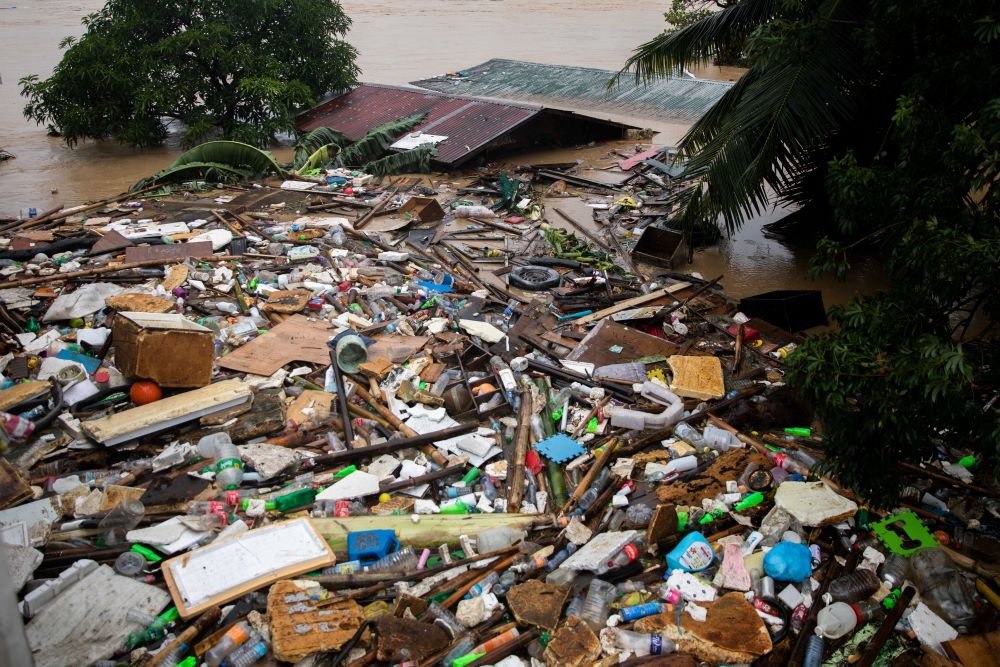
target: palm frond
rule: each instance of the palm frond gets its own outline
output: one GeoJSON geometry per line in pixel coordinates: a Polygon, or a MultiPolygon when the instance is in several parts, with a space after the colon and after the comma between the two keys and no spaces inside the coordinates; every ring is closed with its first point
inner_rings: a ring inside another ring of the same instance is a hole
{"type": "Polygon", "coordinates": [[[343,133],[328,127],[319,127],[300,137],[294,148],[294,156],[293,167],[298,170],[316,151],[325,146],[334,145],[341,148],[349,144],[350,140],[343,133]]]}
{"type": "Polygon", "coordinates": [[[775,12],[775,0],[742,0],[737,4],[723,9],[677,31],[664,33],[638,47],[615,78],[609,83],[609,87],[615,85],[630,71],[634,71],[636,83],[640,83],[667,76],[688,65],[705,61],[734,44],[742,44],[755,29],[772,18],[775,12]]]}
{"type": "Polygon", "coordinates": [[[364,171],[377,177],[402,173],[425,173],[430,171],[431,160],[437,153],[435,146],[426,145],[409,150],[388,155],[380,159],[370,162],[363,167],[364,171]]]}
{"type": "Polygon", "coordinates": [[[392,144],[404,133],[416,127],[426,118],[426,114],[413,114],[381,125],[369,131],[360,139],[342,150],[336,161],[337,166],[355,166],[365,164],[381,158],[392,144]]]}

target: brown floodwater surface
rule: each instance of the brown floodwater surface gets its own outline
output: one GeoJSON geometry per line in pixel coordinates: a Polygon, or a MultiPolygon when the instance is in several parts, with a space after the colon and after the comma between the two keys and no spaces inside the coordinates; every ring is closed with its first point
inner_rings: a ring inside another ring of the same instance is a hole
{"type": "MultiPolygon", "coordinates": [[[[432,0],[342,0],[342,5],[354,21],[348,40],[358,49],[363,81],[398,84],[465,68],[496,57],[614,69],[619,68],[634,48],[664,29],[663,13],[669,4],[664,0],[432,0]]],[[[106,142],[85,142],[73,149],[23,117],[18,80],[29,73],[47,77],[62,56],[57,44],[65,37],[82,34],[81,17],[103,6],[103,0],[0,0],[0,146],[16,155],[16,159],[0,164],[0,216],[15,216],[33,206],[41,212],[62,203],[68,206],[125,191],[132,183],[165,167],[180,151],[174,142],[156,150],[140,151],[106,142]]],[[[759,224],[750,224],[729,241],[697,254],[693,268],[707,275],[727,274],[723,284],[735,295],[782,287],[818,286],[805,280],[804,268],[808,251],[794,250],[760,235],[759,224]]],[[[844,284],[820,282],[828,303],[844,302],[854,294],[884,284],[873,263],[844,284]]],[[[631,118],[615,118],[660,131],[657,143],[675,144],[686,128],[631,118]]],[[[739,73],[707,67],[698,73],[727,80],[739,73]]]]}

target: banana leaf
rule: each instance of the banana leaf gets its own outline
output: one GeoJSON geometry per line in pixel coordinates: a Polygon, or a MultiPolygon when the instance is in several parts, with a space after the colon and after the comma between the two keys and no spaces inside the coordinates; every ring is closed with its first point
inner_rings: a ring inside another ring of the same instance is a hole
{"type": "Polygon", "coordinates": [[[430,163],[432,158],[437,152],[435,146],[422,146],[410,150],[391,154],[385,157],[368,163],[363,167],[363,171],[377,177],[402,173],[425,173],[430,171],[430,163]]]}
{"type": "Polygon", "coordinates": [[[342,150],[336,161],[337,166],[355,166],[373,162],[384,156],[389,147],[403,134],[417,126],[426,118],[426,114],[416,114],[385,123],[371,130],[360,139],[342,150]]]}
{"type": "Polygon", "coordinates": [[[341,147],[335,144],[329,144],[320,147],[315,151],[301,164],[292,172],[298,175],[303,175],[307,172],[320,169],[328,165],[340,151],[341,147]]]}
{"type": "Polygon", "coordinates": [[[136,191],[153,185],[182,182],[200,179],[227,182],[236,182],[251,178],[254,174],[247,170],[238,168],[228,164],[209,162],[192,162],[169,167],[155,175],[142,180],[133,185],[131,190],[136,191]]]}
{"type": "Polygon", "coordinates": [[[352,142],[342,133],[329,127],[319,127],[299,138],[295,146],[293,166],[296,170],[300,170],[305,163],[316,151],[325,146],[333,145],[342,148],[352,142]]]}

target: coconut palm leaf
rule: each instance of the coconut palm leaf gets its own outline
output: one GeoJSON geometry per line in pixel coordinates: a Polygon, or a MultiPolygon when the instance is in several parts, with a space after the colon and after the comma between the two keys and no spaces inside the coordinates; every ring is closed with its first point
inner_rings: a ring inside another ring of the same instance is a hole
{"type": "Polygon", "coordinates": [[[183,182],[194,180],[205,180],[227,182],[236,182],[251,178],[254,173],[227,164],[211,162],[190,162],[183,164],[169,167],[153,176],[142,180],[132,186],[131,190],[136,191],[154,185],[183,182]]]}
{"type": "Polygon", "coordinates": [[[334,145],[341,148],[351,143],[348,137],[338,131],[328,127],[319,127],[300,137],[296,144],[293,164],[296,170],[300,170],[302,166],[316,151],[325,146],[334,145]]]}
{"type": "Polygon", "coordinates": [[[383,176],[402,173],[425,173],[430,171],[431,158],[437,154],[436,147],[428,145],[397,153],[393,153],[387,156],[364,165],[363,170],[367,173],[377,176],[383,176]]]}
{"type": "MultiPolygon", "coordinates": [[[[824,167],[822,142],[858,117],[865,93],[866,72],[852,32],[857,24],[858,2],[850,0],[827,0],[808,30],[809,39],[764,34],[765,39],[785,40],[780,47],[764,51],[747,73],[690,130],[679,146],[689,158],[683,178],[706,181],[707,189],[703,197],[689,197],[684,205],[694,207],[681,213],[682,220],[697,215],[723,220],[730,232],[771,203],[774,196],[803,197],[804,176],[824,167]]],[[[754,30],[778,29],[787,24],[775,16],[771,0],[745,0],[677,32],[641,46],[628,64],[642,80],[711,54],[730,37],[744,39],[754,30]]]]}
{"type": "Polygon", "coordinates": [[[426,118],[426,114],[413,114],[381,125],[369,131],[360,139],[342,150],[336,161],[337,166],[356,166],[375,161],[382,157],[391,145],[403,134],[411,130],[421,123],[426,118]]]}
{"type": "Polygon", "coordinates": [[[742,44],[753,31],[775,16],[775,0],[741,0],[739,3],[718,11],[682,29],[672,32],[666,32],[639,46],[609,86],[613,85],[630,71],[634,71],[636,82],[647,82],[654,79],[673,75],[678,69],[708,60],[718,53],[735,44],[742,44]]]}

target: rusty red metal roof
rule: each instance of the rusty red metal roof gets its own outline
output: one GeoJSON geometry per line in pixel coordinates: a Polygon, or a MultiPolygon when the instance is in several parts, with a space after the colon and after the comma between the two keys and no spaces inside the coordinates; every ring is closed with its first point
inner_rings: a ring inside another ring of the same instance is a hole
{"type": "Polygon", "coordinates": [[[450,137],[437,145],[435,161],[447,164],[458,164],[471,157],[492,142],[542,112],[541,107],[492,101],[449,95],[423,90],[376,84],[362,84],[352,90],[317,106],[298,117],[297,126],[300,131],[307,131],[324,126],[334,128],[355,141],[371,129],[387,122],[416,113],[426,113],[427,117],[422,124],[413,130],[450,137]]]}

